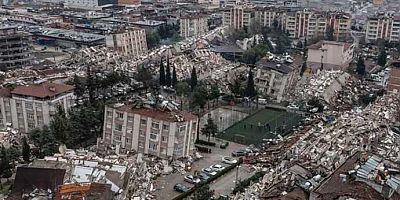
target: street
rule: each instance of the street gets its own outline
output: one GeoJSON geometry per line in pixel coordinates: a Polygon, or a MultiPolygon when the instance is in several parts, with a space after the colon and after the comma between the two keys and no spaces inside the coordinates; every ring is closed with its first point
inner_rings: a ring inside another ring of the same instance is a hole
{"type": "MultiPolygon", "coordinates": [[[[194,162],[192,167],[192,171],[185,174],[181,174],[178,172],[168,175],[159,177],[155,182],[156,184],[155,186],[157,189],[156,193],[157,199],[171,199],[180,194],[172,189],[176,183],[180,183],[189,187],[193,187],[193,185],[183,181],[185,175],[193,174],[196,170],[200,172],[202,168],[207,167],[214,164],[220,164],[225,167],[229,165],[221,163],[222,157],[227,156],[231,156],[232,151],[245,148],[245,146],[240,144],[232,143],[230,142],[229,146],[225,149],[219,148],[219,142],[216,147],[211,147],[213,153],[209,154],[201,154],[205,157],[198,161],[194,162]]],[[[217,194],[227,194],[231,192],[235,184],[234,182],[236,177],[236,169],[229,172],[212,183],[210,187],[217,194]]],[[[251,176],[248,169],[243,164],[239,169],[238,178],[242,180],[251,176]]]]}

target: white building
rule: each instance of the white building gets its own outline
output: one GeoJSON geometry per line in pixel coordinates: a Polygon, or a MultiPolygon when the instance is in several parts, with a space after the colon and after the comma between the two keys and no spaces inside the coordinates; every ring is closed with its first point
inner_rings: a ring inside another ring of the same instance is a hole
{"type": "Polygon", "coordinates": [[[39,85],[19,86],[11,90],[7,88],[2,88],[0,92],[1,93],[0,100],[0,127],[3,128],[10,125],[14,128],[26,133],[35,128],[40,128],[44,125],[49,125],[52,117],[55,113],[59,104],[65,110],[69,110],[74,105],[75,97],[73,93],[74,86],[47,82],[39,85]]]}
{"type": "Polygon", "coordinates": [[[197,37],[204,34],[208,32],[207,16],[205,15],[195,15],[191,16],[187,16],[181,17],[180,22],[180,36],[184,38],[193,37],[197,37]]]}
{"type": "Polygon", "coordinates": [[[176,158],[184,157],[192,153],[194,149],[194,144],[196,137],[198,120],[196,116],[187,112],[177,110],[171,111],[153,107],[144,107],[138,108],[134,105],[117,104],[112,106],[106,106],[105,110],[103,134],[102,140],[98,144],[103,147],[110,147],[115,148],[116,153],[125,153],[128,151],[133,151],[165,158],[171,157],[176,158]]]}
{"type": "Polygon", "coordinates": [[[101,6],[110,5],[116,5],[118,4],[118,0],[64,0],[64,6],[70,8],[76,8],[90,10],[100,10],[101,8],[101,6]]]}
{"type": "Polygon", "coordinates": [[[391,42],[399,42],[400,40],[400,16],[394,16],[390,14],[386,13],[384,14],[378,15],[371,17],[369,17],[367,21],[366,36],[366,41],[370,42],[375,41],[379,39],[383,39],[388,41],[391,42]]]}
{"type": "Polygon", "coordinates": [[[258,94],[262,96],[266,96],[277,102],[281,102],[284,96],[289,90],[289,89],[294,83],[297,79],[295,78],[299,76],[299,71],[300,67],[280,63],[271,61],[268,61],[265,57],[255,64],[257,65],[255,76],[255,82],[256,88],[259,93],[258,94]]]}
{"type": "Polygon", "coordinates": [[[224,26],[228,26],[234,29],[242,29],[245,27],[249,28],[250,25],[254,16],[254,10],[253,8],[241,5],[239,5],[232,7],[228,7],[223,10],[223,24],[224,26]]]}
{"type": "Polygon", "coordinates": [[[328,41],[321,41],[313,45],[310,45],[308,48],[307,66],[311,68],[315,73],[319,69],[321,69],[321,63],[323,64],[322,67],[323,70],[345,70],[349,64],[352,60],[354,55],[354,44],[338,42],[328,41]]]}
{"type": "Polygon", "coordinates": [[[146,38],[146,34],[144,29],[134,29],[130,30],[127,30],[110,34],[106,36],[106,46],[109,48],[119,52],[126,56],[136,57],[137,58],[147,53],[148,50],[147,45],[146,38]]]}

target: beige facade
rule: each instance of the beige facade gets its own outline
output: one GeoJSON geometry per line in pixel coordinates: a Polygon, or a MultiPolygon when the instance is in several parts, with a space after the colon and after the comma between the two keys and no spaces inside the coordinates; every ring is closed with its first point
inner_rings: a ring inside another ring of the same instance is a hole
{"type": "Polygon", "coordinates": [[[258,91],[260,95],[264,96],[268,96],[270,99],[279,103],[283,100],[285,93],[287,93],[290,88],[295,82],[299,72],[299,67],[297,67],[269,61],[264,58],[257,63],[257,70],[255,74],[255,84],[258,91]]]}
{"type": "Polygon", "coordinates": [[[242,29],[246,27],[248,28],[250,25],[254,17],[254,9],[243,5],[237,5],[239,6],[230,7],[226,8],[223,12],[223,24],[224,26],[228,26],[234,29],[242,29]]]}
{"type": "Polygon", "coordinates": [[[35,128],[40,128],[44,125],[49,125],[52,117],[56,112],[57,108],[60,104],[64,110],[69,110],[74,105],[75,97],[73,93],[73,86],[51,83],[44,83],[39,85],[23,86],[19,86],[12,90],[5,88],[1,89],[2,96],[0,96],[0,127],[3,128],[9,126],[18,129],[22,132],[26,133],[35,128]]]}
{"type": "Polygon", "coordinates": [[[382,14],[384,15],[378,15],[373,17],[369,17],[367,22],[366,35],[366,41],[367,41],[371,42],[379,39],[383,39],[388,41],[391,42],[399,42],[400,40],[400,17],[387,14],[382,14]]]}
{"type": "Polygon", "coordinates": [[[321,68],[321,62],[323,65],[323,70],[345,70],[349,64],[352,60],[354,55],[354,45],[349,43],[336,42],[328,41],[321,41],[316,44],[309,46],[308,51],[307,64],[314,72],[321,68]]]}
{"type": "Polygon", "coordinates": [[[180,20],[180,36],[184,38],[192,37],[196,37],[200,36],[204,34],[208,31],[207,16],[203,15],[198,15],[196,16],[190,16],[182,17],[180,20]]]}
{"type": "Polygon", "coordinates": [[[113,50],[117,51],[126,56],[137,58],[148,52],[146,38],[146,33],[144,29],[132,29],[114,33],[106,36],[106,46],[113,50]]]}
{"type": "Polygon", "coordinates": [[[184,157],[192,153],[194,149],[194,143],[196,138],[198,118],[189,113],[178,111],[164,111],[159,108],[137,108],[133,105],[116,105],[112,106],[106,106],[105,109],[103,136],[99,145],[105,147],[114,147],[117,154],[125,153],[128,151],[133,151],[165,158],[171,157],[176,158],[184,157]]]}

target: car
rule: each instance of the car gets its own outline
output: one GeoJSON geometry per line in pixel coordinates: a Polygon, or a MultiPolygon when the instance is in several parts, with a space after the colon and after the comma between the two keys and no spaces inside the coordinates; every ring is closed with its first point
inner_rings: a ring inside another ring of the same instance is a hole
{"type": "Polygon", "coordinates": [[[239,150],[232,152],[232,156],[235,157],[245,156],[246,154],[247,153],[243,150],[239,150]]]}
{"type": "Polygon", "coordinates": [[[237,160],[233,158],[225,156],[225,157],[222,158],[222,162],[226,164],[233,164],[237,163],[237,160]]]}
{"type": "Polygon", "coordinates": [[[186,186],[182,184],[179,183],[175,185],[174,188],[175,191],[182,193],[189,191],[190,188],[189,188],[186,186]]]}
{"type": "Polygon", "coordinates": [[[196,184],[200,183],[201,180],[198,178],[196,178],[192,175],[188,175],[184,177],[184,181],[185,181],[192,184],[196,184]]]}
{"type": "Polygon", "coordinates": [[[211,169],[215,171],[221,171],[226,168],[221,165],[217,164],[214,165],[210,166],[211,169]]]}
{"type": "Polygon", "coordinates": [[[199,173],[197,177],[201,180],[204,181],[208,180],[210,177],[206,174],[203,172],[201,173],[199,173]]]}
{"type": "Polygon", "coordinates": [[[299,106],[298,106],[294,104],[291,104],[287,106],[288,109],[297,110],[299,110],[299,106]]]}
{"type": "Polygon", "coordinates": [[[220,144],[220,148],[223,149],[227,148],[229,146],[229,142],[224,142],[220,144]]]}
{"type": "Polygon", "coordinates": [[[210,168],[204,168],[203,167],[202,172],[209,176],[214,176],[218,173],[216,172],[210,168]]]}

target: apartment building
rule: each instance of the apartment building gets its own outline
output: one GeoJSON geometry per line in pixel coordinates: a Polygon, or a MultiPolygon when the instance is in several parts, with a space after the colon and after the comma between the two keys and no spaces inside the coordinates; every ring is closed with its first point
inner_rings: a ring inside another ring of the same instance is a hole
{"type": "Polygon", "coordinates": [[[277,25],[281,26],[283,23],[284,18],[285,20],[286,9],[281,9],[274,7],[256,7],[255,10],[255,21],[261,26],[273,27],[275,20],[278,24],[277,25]]]}
{"type": "Polygon", "coordinates": [[[99,146],[115,148],[116,153],[125,153],[132,150],[141,153],[148,154],[164,158],[180,158],[191,154],[195,148],[194,144],[196,137],[198,120],[196,116],[187,112],[176,110],[171,110],[148,106],[144,107],[139,107],[129,104],[117,104],[105,107],[104,126],[103,139],[99,142],[99,146]]]}
{"type": "Polygon", "coordinates": [[[379,14],[368,18],[367,22],[366,35],[366,41],[371,42],[375,41],[379,39],[383,39],[388,41],[391,42],[400,42],[400,16],[396,16],[392,14],[386,13],[382,14],[379,14]]]}
{"type": "Polygon", "coordinates": [[[256,88],[260,95],[268,96],[272,100],[277,102],[281,102],[284,96],[284,94],[288,92],[289,88],[295,83],[296,79],[299,75],[299,71],[300,67],[270,61],[265,58],[256,63],[255,82],[256,88]]]}
{"type": "Polygon", "coordinates": [[[118,4],[118,0],[65,0],[64,2],[64,6],[70,8],[74,8],[90,10],[100,10],[101,8],[101,6],[110,5],[116,5],[118,4]]]}
{"type": "Polygon", "coordinates": [[[140,29],[136,28],[135,29],[116,31],[115,32],[108,35],[106,35],[106,46],[109,48],[121,53],[122,54],[126,56],[137,58],[143,55],[148,51],[146,39],[146,33],[144,29],[140,29]]]}
{"type": "Polygon", "coordinates": [[[207,33],[208,29],[207,16],[205,15],[190,15],[192,16],[187,15],[180,18],[180,36],[184,38],[192,37],[196,37],[204,34],[207,33]]]}
{"type": "Polygon", "coordinates": [[[18,129],[22,132],[26,133],[35,128],[40,128],[44,125],[49,125],[52,117],[55,113],[59,104],[66,110],[69,110],[74,104],[75,97],[73,93],[74,86],[48,82],[37,85],[18,86],[13,89],[5,88],[0,88],[0,128],[4,128],[8,126],[18,129]]]}
{"type": "Polygon", "coordinates": [[[353,60],[354,54],[354,44],[340,42],[330,41],[321,41],[308,47],[307,66],[311,68],[315,73],[319,68],[320,70],[322,65],[323,70],[344,70],[348,67],[350,62],[353,60]]]}
{"type": "Polygon", "coordinates": [[[255,13],[253,8],[243,5],[236,5],[238,6],[228,7],[223,10],[223,24],[224,26],[228,26],[235,29],[242,29],[246,27],[249,27],[252,22],[252,20],[254,20],[255,13]]]}
{"type": "Polygon", "coordinates": [[[30,65],[32,60],[33,60],[33,56],[31,52],[32,47],[30,46],[31,36],[25,33],[18,32],[16,26],[2,26],[0,29],[0,71],[6,71],[12,69],[26,67],[30,65]]]}

